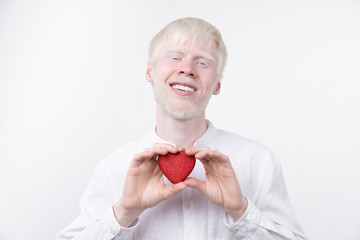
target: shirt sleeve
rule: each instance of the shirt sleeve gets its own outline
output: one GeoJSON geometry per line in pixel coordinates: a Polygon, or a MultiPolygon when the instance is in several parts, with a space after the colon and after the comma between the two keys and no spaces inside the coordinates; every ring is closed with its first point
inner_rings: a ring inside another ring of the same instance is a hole
{"type": "Polygon", "coordinates": [[[88,186],[79,203],[81,212],[79,216],[72,222],[61,232],[57,235],[56,240],[108,240],[112,239],[117,240],[124,240],[133,239],[134,230],[138,227],[138,223],[134,226],[129,228],[123,227],[119,225],[113,213],[112,207],[115,200],[113,196],[111,183],[108,176],[106,169],[101,162],[97,167],[90,181],[88,186]]]}
{"type": "Polygon", "coordinates": [[[224,218],[224,223],[228,230],[233,233],[233,235],[236,239],[281,240],[306,240],[304,233],[297,221],[288,196],[280,164],[276,156],[269,154],[266,158],[264,165],[259,183],[258,195],[255,203],[248,198],[248,206],[243,216],[235,222],[233,220],[226,212],[224,218]]]}

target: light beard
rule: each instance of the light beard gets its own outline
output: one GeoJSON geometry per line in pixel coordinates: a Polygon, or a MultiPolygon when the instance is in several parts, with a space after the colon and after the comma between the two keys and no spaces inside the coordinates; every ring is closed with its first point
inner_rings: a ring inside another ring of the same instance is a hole
{"type": "MultiPolygon", "coordinates": [[[[185,103],[182,104],[182,106],[178,106],[174,104],[171,103],[170,99],[168,99],[168,97],[163,94],[157,94],[154,92],[155,99],[157,103],[163,111],[176,119],[181,120],[187,120],[198,116],[205,111],[210,99],[210,97],[203,99],[199,102],[190,102],[190,100],[185,103]]],[[[186,101],[185,98],[184,101],[186,101]]]]}

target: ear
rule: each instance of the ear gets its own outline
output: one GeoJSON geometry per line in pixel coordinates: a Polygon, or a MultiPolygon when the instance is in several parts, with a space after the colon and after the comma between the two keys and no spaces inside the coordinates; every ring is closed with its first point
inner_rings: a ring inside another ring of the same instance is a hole
{"type": "Polygon", "coordinates": [[[214,95],[218,95],[220,93],[221,85],[221,81],[219,80],[216,85],[215,90],[213,92],[214,95]]]}
{"type": "Polygon", "coordinates": [[[148,82],[152,82],[153,81],[152,74],[152,67],[150,62],[148,62],[148,65],[146,71],[145,77],[148,82]]]}

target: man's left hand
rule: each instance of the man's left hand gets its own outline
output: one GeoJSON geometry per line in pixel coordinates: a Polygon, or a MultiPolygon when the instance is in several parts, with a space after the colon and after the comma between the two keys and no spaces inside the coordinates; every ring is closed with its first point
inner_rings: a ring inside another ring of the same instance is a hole
{"type": "Polygon", "coordinates": [[[187,155],[194,155],[196,159],[201,161],[204,167],[206,174],[206,178],[204,182],[197,179],[188,177],[184,182],[185,182],[187,186],[197,189],[201,193],[208,199],[215,204],[220,206],[236,221],[242,217],[247,207],[247,199],[243,196],[238,182],[230,161],[228,157],[216,150],[205,147],[186,147],[185,151],[187,155]]]}

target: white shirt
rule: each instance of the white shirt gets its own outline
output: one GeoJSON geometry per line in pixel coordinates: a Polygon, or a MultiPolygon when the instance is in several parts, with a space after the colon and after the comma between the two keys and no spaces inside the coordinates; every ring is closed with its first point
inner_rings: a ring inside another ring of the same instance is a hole
{"type": "MultiPolygon", "coordinates": [[[[81,214],[57,236],[57,240],[69,239],[78,240],[122,239],[149,240],[201,240],[256,239],[260,240],[305,239],[304,234],[294,215],[288,196],[280,164],[274,154],[262,145],[236,134],[216,129],[209,121],[206,133],[195,142],[194,146],[206,146],[212,149],[216,149],[228,156],[234,169],[243,194],[248,200],[248,206],[245,213],[238,221],[234,222],[231,217],[226,214],[222,208],[213,204],[209,201],[195,189],[189,188],[174,196],[143,212],[134,227],[126,228],[119,225],[113,214],[112,207],[121,197],[127,170],[134,155],[143,151],[155,143],[167,143],[156,135],[155,131],[141,139],[125,146],[112,153],[99,163],[80,202],[81,214]]],[[[205,173],[201,162],[197,161],[194,169],[190,176],[205,181],[205,173]]],[[[171,184],[165,177],[165,184],[171,184]]]]}

